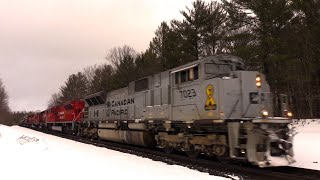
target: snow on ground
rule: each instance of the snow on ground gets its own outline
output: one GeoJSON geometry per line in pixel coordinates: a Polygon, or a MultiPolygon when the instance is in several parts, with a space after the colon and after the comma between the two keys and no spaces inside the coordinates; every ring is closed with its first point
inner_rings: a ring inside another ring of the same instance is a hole
{"type": "Polygon", "coordinates": [[[290,166],[305,168],[310,169],[320,170],[320,119],[314,119],[316,120],[309,119],[305,119],[307,120],[297,120],[293,123],[291,124],[297,129],[295,130],[299,133],[294,137],[293,146],[294,144],[294,150],[296,162],[290,166]]]}
{"type": "Polygon", "coordinates": [[[160,180],[182,179],[186,180],[193,179],[199,179],[203,180],[208,179],[228,179],[223,177],[212,176],[207,173],[203,173],[183,167],[175,165],[169,165],[149,159],[136,156],[77,142],[57,137],[17,126],[9,127],[4,125],[0,125],[0,179],[27,179],[40,180],[75,179],[79,180],[86,179],[137,179],[142,180],[147,179],[160,180]]]}
{"type": "MultiPolygon", "coordinates": [[[[174,179],[202,179],[227,179],[222,177],[213,176],[183,167],[175,165],[171,165],[136,156],[81,143],[46,134],[17,126],[9,127],[4,125],[0,125],[0,179],[31,179],[36,180],[45,178],[46,180],[67,179],[110,179],[114,178],[121,179],[154,179],[152,180],[163,179],[169,180],[174,179]]],[[[294,149],[296,162],[292,166],[310,169],[320,170],[320,119],[318,120],[302,120],[296,121],[292,124],[296,129],[298,133],[294,139],[294,149]]],[[[228,176],[236,179],[239,177],[228,176]]]]}

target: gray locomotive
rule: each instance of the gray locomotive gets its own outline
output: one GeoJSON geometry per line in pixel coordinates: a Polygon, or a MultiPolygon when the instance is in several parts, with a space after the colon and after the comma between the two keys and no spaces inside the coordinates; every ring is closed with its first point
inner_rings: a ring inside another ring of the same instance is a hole
{"type": "Polygon", "coordinates": [[[282,113],[282,117],[274,117],[273,98],[269,86],[265,79],[264,75],[256,71],[245,71],[242,59],[229,55],[215,55],[166,71],[131,82],[124,88],[105,93],[101,92],[93,94],[84,98],[86,105],[83,122],[80,127],[82,135],[97,135],[100,139],[144,146],[156,146],[162,148],[167,152],[175,150],[186,152],[190,157],[195,157],[201,153],[222,159],[244,160],[261,167],[284,166],[294,162],[292,142],[293,130],[288,127],[292,113],[287,110],[286,96],[282,95],[279,107],[282,113]]]}

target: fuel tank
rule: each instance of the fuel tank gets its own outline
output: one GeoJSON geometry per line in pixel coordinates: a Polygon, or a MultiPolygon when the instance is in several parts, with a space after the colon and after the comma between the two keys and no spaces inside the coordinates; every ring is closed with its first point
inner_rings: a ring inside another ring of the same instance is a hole
{"type": "Polygon", "coordinates": [[[146,146],[150,147],[155,146],[156,143],[155,142],[154,135],[151,133],[144,131],[133,131],[121,130],[103,129],[99,129],[98,131],[98,135],[100,138],[105,140],[117,142],[130,144],[142,146],[146,146]]]}

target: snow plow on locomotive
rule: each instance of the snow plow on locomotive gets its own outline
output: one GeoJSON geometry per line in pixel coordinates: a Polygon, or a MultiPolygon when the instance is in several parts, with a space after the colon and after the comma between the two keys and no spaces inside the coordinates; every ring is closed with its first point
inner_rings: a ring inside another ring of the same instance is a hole
{"type": "Polygon", "coordinates": [[[244,71],[242,60],[236,56],[226,55],[215,55],[167,71],[152,75],[129,83],[128,87],[105,93],[96,93],[83,98],[85,105],[82,118],[72,122],[71,128],[77,135],[96,137],[106,140],[144,146],[157,146],[168,152],[173,150],[184,151],[191,157],[195,157],[201,153],[221,159],[230,159],[249,162],[260,167],[285,166],[294,162],[292,144],[293,130],[288,127],[292,113],[288,111],[286,98],[284,94],[280,99],[280,109],[283,117],[274,117],[273,98],[270,92],[270,88],[263,74],[255,71],[244,71]]]}

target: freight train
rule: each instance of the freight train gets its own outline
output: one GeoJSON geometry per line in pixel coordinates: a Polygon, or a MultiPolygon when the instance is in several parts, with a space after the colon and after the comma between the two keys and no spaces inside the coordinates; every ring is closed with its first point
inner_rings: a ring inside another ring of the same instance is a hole
{"type": "Polygon", "coordinates": [[[176,68],[152,75],[129,83],[127,87],[107,92],[99,92],[65,104],[61,106],[52,107],[44,111],[29,115],[22,121],[22,125],[52,131],[58,131],[93,138],[130,144],[135,145],[160,148],[169,153],[173,151],[183,151],[191,157],[197,157],[200,153],[220,159],[226,159],[249,162],[260,167],[286,166],[294,162],[293,143],[294,130],[289,127],[292,114],[288,109],[286,96],[274,97],[270,92],[270,88],[264,75],[256,71],[250,71],[244,70],[243,60],[238,57],[224,54],[207,57],[176,68]],[[275,99],[279,100],[277,108],[273,108],[275,99]],[[281,112],[281,116],[276,117],[273,112],[281,112]]]}

